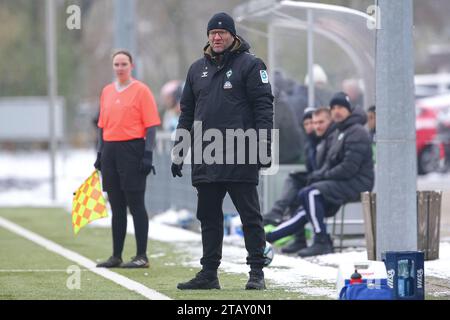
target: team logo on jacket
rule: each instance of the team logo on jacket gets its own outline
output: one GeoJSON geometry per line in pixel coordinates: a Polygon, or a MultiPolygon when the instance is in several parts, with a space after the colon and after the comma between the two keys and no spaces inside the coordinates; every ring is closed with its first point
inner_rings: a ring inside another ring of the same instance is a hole
{"type": "Polygon", "coordinates": [[[208,71],[204,71],[202,74],[201,78],[204,78],[208,76],[208,71]]]}
{"type": "Polygon", "coordinates": [[[262,83],[266,83],[267,84],[269,83],[269,79],[268,74],[266,70],[260,70],[260,75],[262,83]]]}
{"type": "Polygon", "coordinates": [[[231,89],[232,87],[232,85],[230,81],[226,81],[223,87],[225,89],[231,89]]]}
{"type": "Polygon", "coordinates": [[[232,74],[232,70],[231,69],[228,71],[227,72],[226,74],[227,78],[230,78],[232,74]]]}

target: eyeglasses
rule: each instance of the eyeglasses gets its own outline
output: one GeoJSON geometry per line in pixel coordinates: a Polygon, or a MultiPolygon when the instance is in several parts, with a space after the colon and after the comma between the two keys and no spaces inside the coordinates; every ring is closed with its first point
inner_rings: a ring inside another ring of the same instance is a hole
{"type": "Polygon", "coordinates": [[[229,32],[225,30],[220,30],[216,31],[210,31],[209,33],[209,37],[211,38],[213,38],[217,35],[215,34],[219,35],[220,38],[222,38],[228,34],[229,32]]]}

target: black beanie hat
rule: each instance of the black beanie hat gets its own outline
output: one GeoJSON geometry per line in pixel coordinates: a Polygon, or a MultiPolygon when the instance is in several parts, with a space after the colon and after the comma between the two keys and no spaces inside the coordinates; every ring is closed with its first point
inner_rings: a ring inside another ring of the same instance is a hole
{"type": "Polygon", "coordinates": [[[236,35],[235,23],[234,22],[233,18],[229,15],[223,12],[215,14],[210,20],[209,20],[207,28],[207,35],[209,35],[209,31],[215,29],[224,29],[228,31],[234,36],[236,35]]]}
{"type": "Polygon", "coordinates": [[[309,107],[305,109],[304,112],[303,116],[302,121],[304,121],[308,119],[312,119],[313,114],[316,109],[313,107],[309,107]]]}
{"type": "Polygon", "coordinates": [[[342,92],[337,92],[333,97],[330,102],[330,107],[332,110],[333,106],[338,105],[345,107],[351,112],[353,111],[353,108],[350,102],[350,99],[346,93],[342,92]]]}

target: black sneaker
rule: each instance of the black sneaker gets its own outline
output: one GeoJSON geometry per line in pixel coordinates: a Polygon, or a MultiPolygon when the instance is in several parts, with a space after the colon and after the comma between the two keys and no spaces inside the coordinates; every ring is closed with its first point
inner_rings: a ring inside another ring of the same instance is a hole
{"type": "Polygon", "coordinates": [[[305,249],[300,250],[297,254],[301,257],[307,257],[320,255],[329,254],[334,252],[332,241],[329,235],[327,234],[325,235],[316,235],[312,246],[305,249]]]}
{"type": "Polygon", "coordinates": [[[306,241],[300,241],[294,240],[292,243],[286,246],[281,249],[281,252],[287,254],[291,254],[296,253],[303,249],[307,248],[307,244],[306,241]]]}
{"type": "Polygon", "coordinates": [[[217,273],[212,271],[212,272],[202,270],[198,272],[194,278],[186,282],[177,284],[177,288],[181,290],[197,290],[201,289],[205,290],[210,289],[220,289],[219,279],[218,281],[217,273]]]}
{"type": "Polygon", "coordinates": [[[264,274],[262,270],[251,270],[249,273],[249,279],[246,285],[245,289],[248,290],[264,290],[266,289],[264,277],[264,274]]]}
{"type": "Polygon", "coordinates": [[[138,256],[132,257],[130,262],[124,263],[121,264],[121,267],[124,268],[149,268],[149,263],[148,258],[144,255],[140,255],[138,256]]]}
{"type": "Polygon", "coordinates": [[[111,256],[108,260],[100,263],[96,265],[96,267],[101,268],[119,268],[122,263],[122,259],[117,257],[111,256]]]}

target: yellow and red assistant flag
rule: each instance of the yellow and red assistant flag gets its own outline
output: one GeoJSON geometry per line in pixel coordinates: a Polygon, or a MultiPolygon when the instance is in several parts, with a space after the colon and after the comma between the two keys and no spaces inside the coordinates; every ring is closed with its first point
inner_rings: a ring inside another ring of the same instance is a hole
{"type": "Polygon", "coordinates": [[[72,222],[74,233],[77,234],[82,227],[94,220],[107,217],[106,202],[102,192],[100,178],[96,169],[89,178],[87,178],[74,194],[72,206],[72,222]]]}

